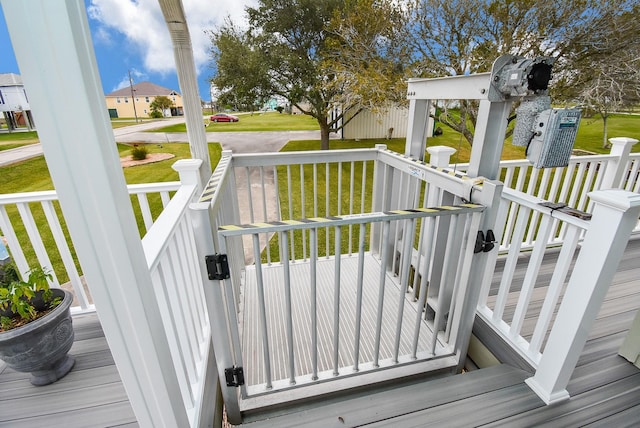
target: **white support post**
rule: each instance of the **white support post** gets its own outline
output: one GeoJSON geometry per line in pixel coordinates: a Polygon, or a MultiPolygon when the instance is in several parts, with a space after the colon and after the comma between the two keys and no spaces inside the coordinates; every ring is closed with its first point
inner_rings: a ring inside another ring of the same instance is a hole
{"type": "Polygon", "coordinates": [[[594,191],[588,195],[595,204],[592,220],[582,245],[580,252],[539,365],[534,376],[525,381],[547,405],[570,398],[566,388],[580,355],[626,246],[631,232],[637,221],[640,211],[640,195],[622,190],[594,191]]]}
{"type": "Polygon", "coordinates": [[[467,172],[470,177],[483,177],[494,180],[498,178],[499,165],[505,138],[508,116],[510,112],[512,101],[496,102],[481,99],[477,118],[469,167],[467,172]]]}
{"type": "Polygon", "coordinates": [[[8,28],[33,112],[38,122],[38,131],[48,166],[59,197],[61,207],[98,312],[105,335],[138,422],[142,426],[167,427],[188,427],[189,421],[180,390],[162,320],[121,167],[112,129],[104,103],[104,93],[101,85],[83,0],[1,0],[8,28]]]}
{"type": "Polygon", "coordinates": [[[239,355],[234,356],[234,351],[229,341],[229,327],[227,323],[227,311],[222,291],[223,285],[221,280],[210,280],[205,262],[205,257],[217,253],[212,237],[214,233],[210,216],[209,203],[199,202],[190,205],[193,217],[194,234],[198,256],[198,262],[203,280],[203,287],[208,314],[211,325],[212,340],[220,382],[221,394],[225,405],[228,422],[235,425],[242,423],[238,392],[236,388],[227,386],[225,382],[225,369],[240,365],[242,361],[238,361],[239,355]]]}
{"type": "Polygon", "coordinates": [[[172,167],[179,175],[180,181],[182,185],[196,185],[197,189],[196,193],[198,198],[203,189],[200,171],[203,161],[199,159],[182,159],[175,162],[172,167]]]}
{"type": "Polygon", "coordinates": [[[207,182],[212,172],[211,164],[204,125],[202,108],[198,89],[196,69],[190,35],[181,1],[169,0],[159,0],[160,5],[171,37],[174,50],[174,55],[179,84],[182,93],[188,138],[192,158],[203,160],[203,166],[200,170],[202,184],[207,182]]]}
{"type": "Polygon", "coordinates": [[[452,155],[456,152],[456,149],[446,146],[434,146],[426,149],[430,156],[429,163],[434,166],[442,168],[447,168],[450,164],[450,159],[452,155]]]}
{"type": "Polygon", "coordinates": [[[405,155],[420,160],[424,160],[426,143],[428,132],[429,120],[430,100],[418,99],[411,99],[409,107],[405,155]]]}
{"type": "Polygon", "coordinates": [[[625,137],[616,137],[608,140],[612,146],[611,147],[610,155],[617,157],[613,160],[609,161],[600,188],[601,190],[610,189],[615,189],[619,188],[622,180],[632,147],[634,144],[639,143],[637,139],[625,137]]]}

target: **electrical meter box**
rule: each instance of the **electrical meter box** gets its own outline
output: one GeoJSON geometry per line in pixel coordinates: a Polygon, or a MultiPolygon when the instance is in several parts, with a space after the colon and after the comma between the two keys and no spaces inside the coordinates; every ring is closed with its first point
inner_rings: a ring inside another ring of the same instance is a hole
{"type": "Polygon", "coordinates": [[[534,133],[526,150],[527,159],[537,168],[563,167],[568,165],[571,154],[576,137],[581,117],[581,110],[577,109],[548,109],[541,112],[538,117],[533,129],[534,133]]]}

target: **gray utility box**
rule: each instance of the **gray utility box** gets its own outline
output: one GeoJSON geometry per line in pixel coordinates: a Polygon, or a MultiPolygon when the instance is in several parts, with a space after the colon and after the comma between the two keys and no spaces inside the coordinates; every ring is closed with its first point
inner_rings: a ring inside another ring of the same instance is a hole
{"type": "Polygon", "coordinates": [[[537,168],[563,167],[568,165],[579,126],[581,115],[580,109],[547,109],[539,114],[536,125],[534,124],[534,133],[527,147],[526,152],[527,159],[537,168]]]}

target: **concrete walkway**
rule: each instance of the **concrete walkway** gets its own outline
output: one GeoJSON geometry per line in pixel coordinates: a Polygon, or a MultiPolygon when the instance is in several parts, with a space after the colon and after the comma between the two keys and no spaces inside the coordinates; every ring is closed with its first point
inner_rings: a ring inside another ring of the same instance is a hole
{"type": "MultiPolygon", "coordinates": [[[[207,142],[219,142],[224,150],[231,150],[235,153],[277,152],[290,140],[320,140],[320,131],[270,131],[268,132],[206,132],[207,142]]],[[[184,118],[173,118],[160,121],[149,122],[113,129],[116,142],[123,143],[137,142],[158,144],[169,143],[188,143],[187,133],[144,132],[154,129],[184,122],[184,118]]],[[[43,154],[42,144],[32,144],[13,149],[0,151],[0,167],[26,160],[43,154]]]]}

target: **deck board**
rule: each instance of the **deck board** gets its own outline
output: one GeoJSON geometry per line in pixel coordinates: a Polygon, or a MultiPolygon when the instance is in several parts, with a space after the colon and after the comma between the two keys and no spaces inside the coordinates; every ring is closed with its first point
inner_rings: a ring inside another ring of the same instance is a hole
{"type": "Polygon", "coordinates": [[[129,424],[138,425],[107,344],[97,314],[74,315],[73,320],[75,340],[70,352],[76,359],[76,364],[69,374],[57,382],[46,386],[36,387],[29,384],[29,374],[16,372],[9,368],[0,371],[0,427],[25,428],[45,426],[53,428],[92,427],[111,427],[129,424]]]}
{"type": "MultiPolygon", "coordinates": [[[[271,361],[272,380],[288,379],[289,375],[289,361],[287,352],[285,291],[283,268],[280,264],[262,267],[267,315],[268,336],[271,361]]],[[[297,376],[312,374],[310,293],[308,263],[297,263],[290,266],[295,372],[297,376]]],[[[241,317],[243,321],[242,332],[243,361],[246,383],[251,386],[265,384],[266,378],[263,356],[263,342],[261,334],[260,312],[255,269],[251,267],[247,269],[244,288],[245,298],[241,317]]],[[[335,259],[320,259],[317,266],[317,290],[318,372],[333,371],[334,301],[334,271],[335,259]]],[[[340,373],[352,372],[355,362],[355,326],[358,256],[342,257],[341,266],[339,356],[340,373]]],[[[379,286],[380,262],[372,256],[365,253],[360,350],[358,364],[374,361],[376,313],[379,286]]],[[[396,279],[387,273],[385,287],[383,319],[379,360],[391,359],[394,353],[394,339],[398,316],[397,310],[401,292],[396,279]]],[[[408,355],[411,351],[417,307],[406,295],[402,296],[404,306],[399,355],[408,355]]],[[[418,351],[427,352],[433,334],[428,322],[422,320],[419,334],[418,351]]],[[[441,356],[449,352],[439,343],[435,354],[441,356]]]]}
{"type": "MultiPolygon", "coordinates": [[[[459,375],[419,383],[382,392],[337,400],[272,419],[245,424],[248,428],[274,426],[378,426],[382,427],[439,426],[538,426],[561,427],[569,426],[610,427],[635,427],[640,419],[640,371],[616,354],[640,305],[637,294],[640,289],[640,240],[632,240],[629,245],[568,386],[572,400],[547,407],[523,382],[526,372],[503,365],[459,375]]],[[[33,387],[28,382],[28,376],[0,365],[0,427],[137,427],[137,422],[126,396],[96,314],[74,316],[75,342],[71,352],[76,358],[76,365],[69,375],[55,384],[43,387],[33,387]],[[33,409],[36,398],[38,404],[35,413],[25,416],[33,409]]],[[[329,311],[319,324],[333,321],[329,311]]],[[[330,335],[332,329],[321,327],[322,335],[330,335]]],[[[333,301],[331,295],[321,298],[333,301]]],[[[350,362],[346,353],[343,361],[350,362]]],[[[522,271],[515,275],[522,278],[522,271]]]]}

